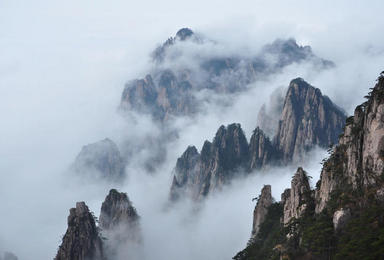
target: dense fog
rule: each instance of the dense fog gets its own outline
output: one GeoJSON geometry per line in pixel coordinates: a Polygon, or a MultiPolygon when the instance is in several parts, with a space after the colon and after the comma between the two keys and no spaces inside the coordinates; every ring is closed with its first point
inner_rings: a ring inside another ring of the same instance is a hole
{"type": "MultiPolygon", "coordinates": [[[[245,246],[251,232],[252,214],[255,203],[251,199],[257,196],[264,184],[271,184],[274,198],[278,201],[283,190],[289,187],[291,177],[299,165],[270,169],[264,173],[237,180],[220,192],[213,194],[196,209],[196,205],[187,200],[182,200],[172,207],[167,204],[173,169],[177,159],[189,145],[194,145],[200,150],[204,140],[212,140],[219,126],[235,122],[240,123],[249,139],[257,123],[257,114],[262,105],[269,102],[271,94],[277,89],[286,89],[293,78],[301,77],[331,98],[333,102],[352,115],[355,106],[361,102],[381,71],[384,58],[384,38],[380,33],[384,23],[381,17],[381,1],[337,1],[310,2],[306,1],[239,1],[183,2],[173,0],[136,2],[116,1],[112,3],[103,1],[25,1],[5,0],[0,3],[0,114],[2,123],[0,130],[0,198],[1,211],[0,232],[0,251],[11,251],[21,259],[53,259],[66,229],[69,210],[78,201],[85,201],[91,210],[98,216],[101,204],[111,187],[127,193],[140,215],[143,240],[142,246],[132,249],[132,255],[140,259],[229,259],[245,246]],[[210,41],[200,45],[189,44],[179,47],[186,51],[173,67],[184,64],[194,69],[197,54],[205,57],[225,55],[245,56],[257,54],[262,46],[279,38],[285,39],[294,37],[300,45],[310,45],[316,56],[335,62],[335,67],[321,71],[309,62],[287,66],[281,73],[271,75],[249,85],[245,91],[233,94],[221,95],[203,91],[195,94],[204,101],[202,112],[194,117],[178,117],[169,124],[178,131],[178,138],[166,143],[167,152],[166,161],[149,174],[141,164],[150,156],[151,149],[141,150],[127,158],[126,179],[124,183],[86,182],[74,178],[69,168],[82,146],[109,137],[124,151],[123,145],[139,146],[150,138],[161,136],[161,130],[150,116],[132,113],[126,117],[117,112],[125,82],[135,78],[140,78],[153,69],[149,54],[179,29],[187,26],[210,41]]],[[[302,165],[312,178],[312,186],[318,180],[325,152],[319,148],[309,154],[306,165],[302,165]]]]}

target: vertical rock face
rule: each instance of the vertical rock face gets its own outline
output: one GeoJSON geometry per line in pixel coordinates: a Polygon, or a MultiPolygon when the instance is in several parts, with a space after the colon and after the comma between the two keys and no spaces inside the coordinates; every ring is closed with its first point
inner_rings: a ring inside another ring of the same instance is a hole
{"type": "Polygon", "coordinates": [[[321,147],[326,147],[337,142],[338,136],[341,132],[346,118],[344,114],[338,107],[334,105],[328,97],[322,95],[320,90],[311,86],[300,77],[291,81],[285,100],[275,142],[282,154],[284,162],[296,161],[300,161],[302,155],[307,151],[317,145],[321,147]]]}
{"type": "Polygon", "coordinates": [[[110,259],[126,259],[131,257],[136,259],[136,252],[141,241],[141,234],[139,222],[139,216],[136,210],[133,206],[126,193],[119,192],[112,188],[102,204],[99,221],[103,234],[106,238],[105,245],[105,251],[110,259]]]}
{"type": "MultiPolygon", "coordinates": [[[[378,259],[382,258],[383,243],[380,239],[384,231],[384,212],[383,208],[384,198],[384,107],[384,72],[382,72],[376,85],[366,97],[367,101],[355,109],[354,116],[347,118],[344,132],[340,136],[338,143],[324,162],[320,178],[315,190],[311,193],[305,172],[300,168],[293,178],[291,188],[286,190],[282,195],[284,229],[280,228],[274,235],[287,241],[277,245],[269,245],[269,255],[281,256],[285,254],[293,259],[304,259],[363,258],[378,259]],[[281,248],[278,252],[274,251],[277,247],[281,248]],[[294,217],[298,221],[290,222],[294,217]]],[[[267,248],[269,242],[265,237],[263,241],[252,241],[240,254],[238,259],[253,259],[255,255],[259,255],[265,252],[264,244],[267,248]]]]}
{"type": "Polygon", "coordinates": [[[121,193],[114,189],[111,189],[105,200],[102,204],[100,216],[99,220],[100,226],[103,230],[110,230],[115,228],[122,224],[126,224],[130,226],[137,226],[139,220],[139,216],[136,210],[133,206],[126,193],[121,193]]]}
{"type": "Polygon", "coordinates": [[[124,109],[130,109],[134,108],[140,111],[151,112],[155,103],[157,96],[157,92],[156,87],[154,84],[153,79],[151,75],[146,75],[144,79],[136,80],[132,81],[129,85],[135,86],[135,89],[131,87],[126,87],[122,94],[122,98],[125,102],[121,103],[124,109]]]}
{"type": "Polygon", "coordinates": [[[292,218],[298,219],[307,210],[311,203],[313,203],[313,199],[311,195],[311,191],[307,175],[305,171],[300,167],[295,174],[292,179],[291,184],[291,189],[285,190],[282,196],[282,201],[284,209],[283,223],[288,224],[292,218]]]}
{"type": "Polygon", "coordinates": [[[183,192],[188,191],[194,199],[198,199],[207,195],[210,191],[221,188],[225,184],[231,181],[237,171],[247,166],[249,156],[248,145],[246,138],[241,128],[240,124],[231,124],[226,127],[220,126],[212,143],[207,141],[204,144],[200,154],[195,147],[189,147],[178,160],[174,170],[175,174],[171,188],[171,199],[175,199],[183,192]]]}
{"type": "MultiPolygon", "coordinates": [[[[249,145],[239,125],[233,124],[227,127],[221,126],[217,132],[213,142],[205,142],[200,155],[195,148],[189,147],[178,160],[171,189],[171,199],[174,199],[186,190],[192,191],[194,198],[197,194],[205,196],[209,191],[221,186],[231,180],[236,169],[245,168],[248,172],[263,169],[269,166],[286,164],[303,161],[304,154],[316,146],[325,148],[337,141],[338,136],[344,126],[345,114],[317,89],[311,86],[303,80],[299,78],[292,81],[286,95],[278,127],[277,134],[272,142],[258,126],[253,132],[249,145]]],[[[280,111],[279,101],[274,101],[273,110],[280,111]]],[[[280,94],[276,93],[276,99],[279,100],[280,94]]]]}
{"type": "Polygon", "coordinates": [[[55,259],[56,260],[71,260],[75,259],[82,260],[104,260],[102,241],[99,235],[98,229],[95,222],[94,216],[90,212],[88,208],[84,202],[77,202],[75,208],[70,209],[70,214],[68,217],[68,228],[64,236],[55,259]]]}
{"type": "Polygon", "coordinates": [[[170,198],[174,201],[178,199],[180,195],[188,189],[193,188],[194,178],[196,178],[200,170],[200,155],[195,146],[189,146],[180,158],[178,158],[174,172],[175,173],[172,184],[170,198]]]}
{"type": "Polygon", "coordinates": [[[80,175],[97,179],[103,179],[111,181],[121,181],[124,177],[124,169],[125,165],[122,157],[117,146],[114,142],[107,138],[98,142],[84,146],[78,156],[77,156],[72,168],[80,175]]]}
{"type": "MultiPolygon", "coordinates": [[[[354,116],[347,119],[344,133],[341,136],[338,144],[331,156],[325,163],[322,171],[318,189],[316,191],[316,197],[317,201],[316,208],[316,212],[321,212],[325,207],[333,191],[343,186],[350,185],[354,190],[358,189],[362,190],[382,184],[382,178],[384,170],[384,74],[382,73],[376,85],[369,94],[366,102],[356,108],[354,116]]],[[[376,196],[379,197],[381,191],[378,188],[376,196]]]]}
{"type": "Polygon", "coordinates": [[[259,230],[259,225],[264,222],[266,214],[267,214],[269,206],[273,203],[273,200],[271,192],[271,186],[269,185],[265,185],[262,190],[261,193],[260,197],[259,197],[256,205],[254,211],[253,223],[252,232],[252,236],[256,236],[259,230]]]}
{"type": "Polygon", "coordinates": [[[248,144],[240,124],[231,124],[226,127],[221,126],[217,132],[212,144],[208,142],[205,143],[202,149],[200,161],[201,165],[198,177],[196,181],[202,184],[198,194],[201,196],[206,196],[211,191],[220,188],[225,184],[230,182],[237,171],[246,166],[246,164],[248,157],[248,144]]]}
{"type": "Polygon", "coordinates": [[[249,147],[249,170],[258,169],[262,168],[269,164],[271,164],[278,159],[278,152],[273,145],[269,139],[258,126],[254,131],[251,137],[249,147]]]}
{"type": "Polygon", "coordinates": [[[334,212],[333,219],[334,230],[337,231],[341,230],[344,227],[351,217],[351,213],[349,209],[343,209],[343,208],[334,212]]]}

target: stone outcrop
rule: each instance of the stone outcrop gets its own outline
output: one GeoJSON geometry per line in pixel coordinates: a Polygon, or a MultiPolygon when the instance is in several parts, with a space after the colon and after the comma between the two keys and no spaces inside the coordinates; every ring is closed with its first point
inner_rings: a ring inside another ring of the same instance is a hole
{"type": "Polygon", "coordinates": [[[268,165],[271,165],[278,162],[279,156],[279,151],[276,150],[274,145],[272,144],[270,140],[258,126],[253,132],[250,140],[249,147],[249,170],[260,169],[268,165]]]}
{"type": "Polygon", "coordinates": [[[334,212],[333,216],[333,220],[334,230],[336,231],[340,231],[347,223],[350,219],[351,218],[351,214],[350,209],[346,209],[342,208],[334,212]]]}
{"type": "Polygon", "coordinates": [[[178,160],[174,172],[173,182],[171,188],[171,199],[177,199],[181,192],[186,192],[191,194],[192,198],[199,199],[206,196],[209,192],[220,188],[225,184],[230,182],[237,171],[246,168],[248,160],[248,144],[245,136],[239,124],[231,124],[226,127],[220,126],[212,143],[207,140],[204,144],[200,154],[197,151],[195,147],[189,147],[178,160]]]}
{"type": "Polygon", "coordinates": [[[293,259],[328,259],[349,257],[379,259],[382,255],[383,244],[379,242],[384,230],[384,176],[384,72],[382,72],[374,88],[366,97],[367,101],[356,107],[354,115],[346,119],[345,131],[340,135],[338,144],[331,150],[329,158],[324,160],[321,174],[315,190],[311,191],[308,182],[308,177],[300,167],[292,180],[291,189],[287,189],[282,195],[281,203],[284,207],[282,211],[284,228],[277,229],[276,233],[271,237],[279,237],[287,242],[276,245],[268,245],[268,235],[261,239],[251,241],[247,247],[237,255],[235,259],[252,259],[256,256],[265,255],[266,250],[263,246],[269,246],[268,255],[281,256],[288,256],[293,259]]]}
{"type": "Polygon", "coordinates": [[[84,176],[88,178],[101,179],[112,181],[121,181],[125,176],[124,170],[125,166],[124,161],[116,144],[110,139],[107,138],[103,140],[84,146],[81,151],[76,158],[75,162],[73,163],[72,168],[79,176],[84,176]]]}
{"type": "MultiPolygon", "coordinates": [[[[340,185],[346,186],[348,185],[354,190],[365,190],[370,187],[381,185],[382,181],[382,175],[384,171],[384,74],[381,74],[376,85],[369,94],[366,102],[356,108],[353,117],[348,117],[344,132],[341,136],[338,144],[331,156],[324,164],[318,189],[316,191],[317,204],[316,207],[316,212],[321,212],[325,207],[331,196],[332,192],[340,188],[340,185]]],[[[380,196],[380,186],[377,190],[377,196],[380,196]]]]}
{"type": "Polygon", "coordinates": [[[284,103],[281,119],[278,128],[278,132],[273,141],[258,127],[253,131],[249,145],[239,124],[229,125],[227,130],[223,125],[219,129],[213,143],[206,141],[200,155],[195,147],[190,146],[178,160],[174,172],[174,176],[171,188],[171,199],[176,199],[186,193],[192,193],[194,198],[207,195],[210,190],[214,190],[216,186],[220,187],[224,184],[230,182],[235,175],[236,170],[241,169],[247,173],[257,170],[263,170],[271,166],[285,165],[295,162],[302,162],[307,152],[317,146],[325,148],[336,142],[338,134],[342,131],[345,118],[344,113],[317,89],[311,86],[303,80],[299,78],[291,81],[284,103]]]}
{"type": "Polygon", "coordinates": [[[306,61],[318,64],[322,68],[331,67],[333,63],[316,57],[309,46],[299,46],[294,39],[278,40],[265,46],[258,55],[251,57],[246,56],[242,57],[220,56],[199,53],[192,58],[190,56],[194,48],[188,49],[193,45],[197,45],[198,48],[205,43],[216,44],[209,40],[203,39],[188,28],[183,28],[177,32],[175,37],[170,38],[153,52],[153,69],[141,79],[131,81],[126,84],[122,94],[120,106],[124,112],[128,110],[150,114],[156,120],[164,122],[175,116],[190,116],[198,112],[201,105],[205,100],[196,99],[195,94],[202,90],[220,93],[232,93],[247,90],[247,85],[267,75],[280,72],[285,66],[306,61]],[[192,59],[187,64],[184,59],[192,59]]]}
{"type": "Polygon", "coordinates": [[[284,191],[282,195],[282,201],[284,213],[283,216],[283,222],[285,225],[289,223],[293,217],[297,219],[301,217],[305,212],[313,203],[313,199],[311,193],[312,193],[310,187],[308,177],[305,171],[300,167],[295,174],[292,179],[291,184],[291,188],[284,191]]]}
{"type": "Polygon", "coordinates": [[[133,206],[126,193],[120,192],[112,188],[102,204],[99,220],[99,225],[106,237],[115,242],[140,241],[139,218],[140,218],[136,210],[133,206]]]}
{"type": "Polygon", "coordinates": [[[195,146],[189,146],[187,149],[177,161],[174,171],[175,174],[173,180],[171,187],[170,199],[174,201],[176,200],[184,193],[188,190],[192,190],[195,182],[195,178],[197,178],[200,171],[200,166],[201,164],[200,159],[200,155],[195,146]]]}
{"type": "Polygon", "coordinates": [[[68,217],[68,228],[64,236],[56,256],[54,260],[71,260],[75,259],[82,260],[102,260],[107,259],[104,257],[102,240],[99,234],[99,231],[96,225],[94,217],[84,202],[77,202],[75,208],[70,208],[70,214],[68,217]]]}
{"type": "Polygon", "coordinates": [[[273,200],[271,192],[271,186],[269,185],[265,185],[262,190],[261,193],[260,197],[258,198],[257,203],[254,210],[253,217],[252,236],[256,236],[259,230],[259,228],[260,224],[264,222],[266,214],[267,214],[269,206],[273,203],[273,200]]]}
{"type": "Polygon", "coordinates": [[[277,134],[275,138],[275,144],[282,154],[282,159],[284,163],[292,162],[299,162],[303,155],[315,146],[326,148],[330,145],[337,143],[338,137],[344,126],[346,117],[343,111],[335,105],[332,102],[328,97],[322,95],[320,90],[311,86],[300,77],[291,81],[285,100],[278,128],[277,134]]]}

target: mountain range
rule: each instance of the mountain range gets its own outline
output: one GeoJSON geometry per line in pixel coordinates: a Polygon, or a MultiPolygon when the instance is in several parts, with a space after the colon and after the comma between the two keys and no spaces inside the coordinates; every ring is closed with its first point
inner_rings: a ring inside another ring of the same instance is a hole
{"type": "MultiPolygon", "coordinates": [[[[218,190],[222,190],[235,179],[264,173],[267,169],[291,165],[298,167],[291,180],[290,189],[285,189],[279,202],[272,197],[273,184],[264,186],[253,210],[253,222],[250,226],[251,238],[246,246],[233,259],[382,259],[384,238],[384,72],[372,90],[366,97],[367,101],[355,108],[354,116],[347,117],[345,112],[318,89],[301,78],[296,78],[291,81],[284,95],[278,92],[272,92],[271,103],[263,106],[255,114],[255,128],[249,140],[239,123],[219,126],[213,140],[204,142],[200,151],[193,145],[188,146],[185,151],[176,161],[170,186],[158,188],[170,189],[170,202],[181,201],[187,198],[197,203],[218,190]],[[318,147],[329,150],[329,157],[324,159],[320,179],[313,189],[310,184],[310,176],[301,166],[311,151],[318,147]]],[[[322,70],[336,66],[330,61],[317,57],[308,46],[300,46],[292,39],[275,41],[262,47],[259,54],[251,57],[239,55],[232,56],[215,54],[204,56],[192,50],[197,46],[218,44],[184,27],[152,52],[152,68],[144,78],[130,81],[124,88],[119,109],[124,113],[132,112],[150,116],[162,128],[163,134],[136,149],[152,149],[157,160],[147,164],[149,170],[155,168],[165,159],[165,144],[178,137],[170,127],[170,122],[177,117],[192,117],[199,113],[203,103],[212,96],[220,94],[231,94],[246,91],[253,82],[280,73],[289,65],[308,62],[322,70]],[[207,90],[210,94],[202,100],[196,93],[207,90]],[[190,64],[181,62],[184,58],[194,56],[190,64]]],[[[70,210],[67,222],[68,227],[57,253],[55,260],[68,260],[72,259],[91,260],[122,259],[131,253],[143,243],[140,217],[126,193],[111,189],[102,204],[99,221],[84,202],[79,202],[70,210]]],[[[115,184],[124,181],[127,174],[124,167],[130,162],[126,152],[128,144],[116,144],[108,138],[83,147],[71,168],[77,175],[92,179],[106,180],[115,184]]]]}

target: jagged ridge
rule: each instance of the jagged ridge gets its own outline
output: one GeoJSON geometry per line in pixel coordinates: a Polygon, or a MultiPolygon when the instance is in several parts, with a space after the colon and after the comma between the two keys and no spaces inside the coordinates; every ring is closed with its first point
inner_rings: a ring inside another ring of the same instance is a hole
{"type": "MultiPolygon", "coordinates": [[[[256,239],[251,239],[246,249],[237,254],[233,259],[254,259],[254,257],[294,259],[382,259],[384,242],[382,238],[384,234],[384,159],[383,155],[384,125],[384,74],[382,72],[376,85],[366,97],[367,101],[356,108],[354,116],[347,119],[344,133],[340,135],[338,145],[332,150],[329,158],[325,160],[320,178],[315,190],[310,190],[307,176],[300,167],[292,180],[291,189],[284,192],[280,203],[282,207],[279,213],[271,206],[266,214],[281,214],[281,221],[274,217],[274,226],[281,226],[275,229],[269,236],[260,236],[256,239]]],[[[267,221],[260,224],[260,228],[270,225],[267,221]]]]}
{"type": "Polygon", "coordinates": [[[195,147],[190,146],[177,161],[174,171],[174,176],[171,188],[171,199],[175,200],[180,197],[183,192],[191,193],[194,199],[206,196],[209,192],[230,182],[240,172],[248,173],[254,170],[259,170],[275,165],[286,165],[292,162],[303,161],[303,155],[316,146],[325,147],[337,142],[337,136],[341,131],[346,117],[343,112],[326,97],[321,94],[320,90],[311,86],[300,77],[291,81],[286,96],[279,125],[278,132],[273,141],[257,126],[253,133],[248,144],[240,125],[236,124],[228,125],[227,130],[223,125],[219,128],[212,143],[205,141],[200,155],[195,147]]]}
{"type": "Polygon", "coordinates": [[[199,111],[200,103],[195,97],[196,92],[204,89],[222,93],[231,93],[245,90],[247,85],[264,76],[279,72],[283,68],[293,63],[299,63],[303,61],[310,61],[322,68],[332,67],[334,63],[316,57],[309,46],[299,46],[294,39],[278,40],[263,47],[261,53],[254,57],[208,56],[194,55],[198,57],[197,66],[188,67],[185,63],[178,62],[178,58],[189,52],[188,46],[181,45],[173,52],[175,45],[188,41],[192,44],[201,45],[208,41],[198,36],[186,27],[177,32],[175,37],[171,37],[161,46],[156,49],[152,55],[154,62],[154,69],[142,79],[134,80],[127,83],[122,94],[120,107],[123,111],[130,110],[151,114],[153,118],[162,122],[167,121],[171,116],[192,115],[199,111]],[[166,63],[176,63],[177,69],[166,63]]]}

